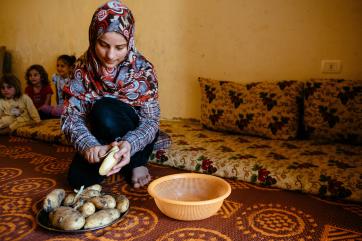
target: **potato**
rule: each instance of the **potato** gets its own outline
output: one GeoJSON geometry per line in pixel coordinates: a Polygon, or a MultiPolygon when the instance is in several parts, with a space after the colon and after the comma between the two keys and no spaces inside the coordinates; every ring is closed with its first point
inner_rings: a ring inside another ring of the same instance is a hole
{"type": "Polygon", "coordinates": [[[64,200],[63,203],[64,206],[70,206],[74,204],[75,202],[75,196],[77,196],[73,193],[71,193],[67,195],[64,200]]]}
{"type": "Polygon", "coordinates": [[[94,204],[97,209],[114,208],[116,207],[116,202],[114,197],[110,195],[103,195],[105,196],[100,196],[91,198],[90,201],[91,202],[94,204]]]}
{"type": "Polygon", "coordinates": [[[74,205],[72,205],[73,209],[77,209],[82,206],[85,202],[85,200],[83,199],[78,199],[74,205]]]}
{"type": "Polygon", "coordinates": [[[65,192],[64,189],[55,189],[49,193],[45,198],[43,204],[43,208],[46,212],[50,212],[54,210],[60,206],[65,196],[65,192]]]}
{"type": "Polygon", "coordinates": [[[87,189],[81,193],[81,198],[85,200],[89,200],[87,199],[94,197],[101,196],[101,193],[97,190],[89,189],[87,189]]]}
{"type": "Polygon", "coordinates": [[[117,164],[117,160],[114,158],[114,154],[119,151],[119,150],[118,146],[114,146],[109,152],[106,157],[103,161],[99,169],[99,174],[102,175],[107,175],[113,167],[114,166],[117,164]]]}
{"type": "Polygon", "coordinates": [[[128,210],[129,206],[129,201],[125,195],[118,195],[116,198],[116,208],[122,213],[126,212],[128,210]]]}
{"type": "Polygon", "coordinates": [[[84,227],[85,229],[94,228],[110,224],[112,222],[120,217],[120,212],[116,209],[103,209],[99,211],[98,211],[86,218],[86,221],[84,227]]]}
{"type": "Polygon", "coordinates": [[[76,230],[80,229],[84,226],[85,222],[85,217],[84,217],[77,211],[70,207],[60,206],[62,207],[59,207],[49,214],[50,223],[55,227],[65,230],[76,230]]]}
{"type": "Polygon", "coordinates": [[[96,209],[95,205],[91,202],[87,202],[85,203],[81,206],[80,207],[78,210],[84,217],[87,217],[93,214],[94,212],[95,214],[96,209]]]}
{"type": "Polygon", "coordinates": [[[88,186],[85,190],[85,191],[90,190],[95,190],[99,192],[101,192],[102,188],[102,186],[98,184],[93,184],[95,185],[88,186]]]}

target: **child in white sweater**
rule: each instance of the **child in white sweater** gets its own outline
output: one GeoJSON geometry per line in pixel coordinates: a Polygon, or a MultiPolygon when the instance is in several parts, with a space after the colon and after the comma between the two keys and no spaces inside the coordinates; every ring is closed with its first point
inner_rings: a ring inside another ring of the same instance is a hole
{"type": "Polygon", "coordinates": [[[20,81],[17,77],[11,74],[6,74],[0,78],[0,134],[6,134],[10,133],[15,130],[19,127],[31,123],[40,123],[40,117],[37,110],[29,96],[22,94],[20,81]]]}

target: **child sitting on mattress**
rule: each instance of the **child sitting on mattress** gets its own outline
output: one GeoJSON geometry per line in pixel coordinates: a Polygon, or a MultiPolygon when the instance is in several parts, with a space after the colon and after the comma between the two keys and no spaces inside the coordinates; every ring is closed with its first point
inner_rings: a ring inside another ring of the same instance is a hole
{"type": "Polygon", "coordinates": [[[0,78],[0,134],[6,134],[10,133],[19,127],[29,123],[40,123],[40,117],[37,110],[32,101],[30,97],[25,94],[22,94],[20,81],[17,77],[11,74],[6,74],[0,78]]]}
{"type": "Polygon", "coordinates": [[[37,109],[41,119],[47,119],[52,118],[50,104],[51,106],[51,97],[53,93],[47,73],[43,66],[36,64],[31,66],[26,70],[25,78],[27,82],[27,86],[25,92],[32,100],[34,104],[37,109]]]}

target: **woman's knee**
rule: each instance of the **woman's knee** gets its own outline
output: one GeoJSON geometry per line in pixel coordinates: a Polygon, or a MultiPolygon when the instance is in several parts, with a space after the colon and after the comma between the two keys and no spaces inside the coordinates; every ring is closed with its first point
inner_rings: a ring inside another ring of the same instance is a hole
{"type": "Polygon", "coordinates": [[[97,100],[93,106],[89,116],[89,122],[91,127],[91,131],[96,138],[103,144],[113,141],[115,138],[124,136],[128,132],[136,129],[139,123],[139,118],[134,109],[129,105],[119,100],[113,98],[105,97],[104,98],[97,100]]]}
{"type": "Polygon", "coordinates": [[[119,100],[109,97],[105,97],[96,101],[92,108],[90,115],[91,122],[97,127],[103,127],[113,129],[121,126],[128,131],[135,129],[138,124],[139,119],[133,108],[129,105],[119,100]]]}

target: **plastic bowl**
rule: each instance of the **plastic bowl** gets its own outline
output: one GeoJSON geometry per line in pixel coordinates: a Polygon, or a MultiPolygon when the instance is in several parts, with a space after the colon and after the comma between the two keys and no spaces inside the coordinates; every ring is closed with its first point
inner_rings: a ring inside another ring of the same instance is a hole
{"type": "Polygon", "coordinates": [[[231,192],[230,184],[221,178],[211,175],[191,173],[182,173],[178,174],[168,175],[157,179],[151,182],[148,187],[148,192],[154,199],[157,206],[162,213],[174,219],[187,221],[204,219],[216,214],[222,205],[225,198],[229,196],[231,192]]]}

